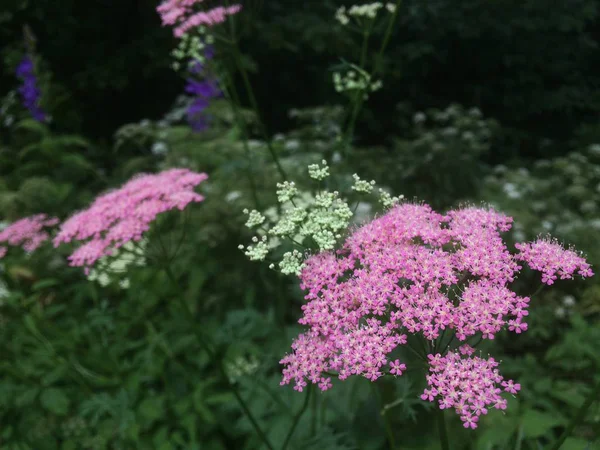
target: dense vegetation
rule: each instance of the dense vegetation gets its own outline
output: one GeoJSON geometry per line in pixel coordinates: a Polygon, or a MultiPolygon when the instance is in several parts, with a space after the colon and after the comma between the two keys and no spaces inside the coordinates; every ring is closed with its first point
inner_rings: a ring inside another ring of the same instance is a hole
{"type": "MultiPolygon", "coordinates": [[[[273,2],[250,0],[223,27],[239,45],[217,40],[213,62],[223,93],[210,99],[207,124],[190,121],[190,81],[172,68],[172,51],[179,44],[170,27],[161,26],[156,2],[94,0],[89,2],[5,0],[0,11],[1,70],[0,75],[0,230],[23,217],[41,213],[63,220],[88,207],[99,194],[122,185],[136,175],[178,167],[210,175],[199,187],[205,201],[159,215],[140,245],[142,261],[125,267],[103,266],[106,276],[68,265],[77,242],[55,247],[48,241],[31,253],[12,248],[0,261],[0,449],[251,449],[260,448],[321,449],[440,449],[435,404],[419,399],[426,385],[424,376],[385,377],[375,383],[360,376],[334,382],[332,390],[299,393],[281,384],[281,359],[303,327],[297,324],[305,299],[297,279],[250,261],[238,247],[252,241],[244,208],[263,210],[270,221],[280,216],[275,189],[283,175],[305,189],[312,181],[305,167],[327,159],[331,172],[327,187],[339,190],[356,209],[351,228],[386,213],[375,197],[362,198],[353,189],[353,172],[410,201],[425,202],[441,212],[467,204],[491,206],[514,218],[514,227],[504,236],[509,245],[549,233],[566,245],[582,250],[593,269],[600,265],[600,7],[595,0],[578,0],[550,6],[547,1],[403,1],[391,28],[377,21],[360,65],[383,83],[366,98],[336,91],[333,75],[359,64],[361,41],[334,18],[339,7],[354,2],[338,0],[273,2]],[[44,119],[27,109],[18,87],[34,75],[44,119]],[[32,59],[35,75],[22,64],[26,54],[32,59]]],[[[568,430],[563,450],[600,449],[600,402],[596,401],[600,369],[600,286],[598,278],[562,280],[540,291],[539,274],[525,268],[513,285],[520,295],[533,294],[525,334],[502,333],[477,348],[502,362],[501,374],[522,384],[518,396],[507,395],[508,409],[483,415],[476,430],[465,429],[456,414],[446,412],[451,449],[549,449],[568,430]],[[571,425],[580,410],[585,414],[571,425]]],[[[400,355],[410,368],[415,358],[406,351],[400,355]]]]}

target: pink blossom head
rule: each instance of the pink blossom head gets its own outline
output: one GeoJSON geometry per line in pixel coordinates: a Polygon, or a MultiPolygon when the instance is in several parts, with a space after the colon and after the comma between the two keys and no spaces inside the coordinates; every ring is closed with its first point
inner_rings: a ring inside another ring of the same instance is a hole
{"type": "Polygon", "coordinates": [[[121,187],[97,197],[89,208],[75,214],[62,224],[58,234],[53,241],[55,246],[73,241],[81,241],[82,245],[69,257],[70,265],[90,267],[99,259],[112,253],[113,249],[119,248],[128,242],[141,240],[144,233],[149,230],[151,224],[160,213],[175,209],[182,210],[190,203],[203,201],[204,197],[194,191],[195,187],[209,177],[204,173],[196,173],[186,169],[171,169],[155,174],[145,174],[136,176],[121,187]]]}
{"type": "MultiPolygon", "coordinates": [[[[461,343],[478,334],[482,339],[493,339],[503,329],[518,334],[527,330],[529,298],[517,295],[510,286],[521,269],[519,261],[524,260],[551,276],[555,273],[567,279],[577,270],[581,276],[592,276],[591,270],[583,258],[571,251],[548,242],[519,245],[520,253],[512,255],[501,236],[512,227],[512,219],[489,208],[466,207],[453,210],[444,215],[434,212],[429,205],[405,203],[353,231],[340,250],[318,254],[307,259],[300,275],[301,287],[306,293],[299,323],[309,328],[292,343],[292,352],[280,361],[284,365],[282,385],[294,382],[296,390],[301,390],[309,382],[328,388],[330,374],[335,373],[340,380],[358,374],[373,381],[386,374],[399,376],[407,367],[390,356],[395,348],[406,343],[408,334],[417,334],[432,342],[448,331],[461,343]]],[[[430,357],[429,390],[424,394],[426,399],[440,398],[440,407],[456,409],[468,428],[475,428],[479,415],[486,413],[489,405],[503,410],[506,402],[498,395],[498,384],[505,386],[493,359],[484,359],[473,356],[474,349],[464,344],[459,350],[430,357]]],[[[519,387],[509,381],[504,389],[515,394],[519,387]]]]}
{"type": "Polygon", "coordinates": [[[520,385],[515,383],[511,380],[505,381],[497,369],[498,363],[492,358],[484,359],[477,356],[472,356],[474,349],[465,345],[460,348],[458,352],[450,351],[444,356],[439,354],[433,355],[428,355],[429,363],[429,375],[426,376],[428,387],[420,397],[424,400],[432,402],[437,400],[440,409],[454,409],[463,422],[464,427],[473,429],[477,428],[479,417],[486,414],[490,408],[506,410],[507,402],[501,395],[502,390],[515,395],[520,389],[520,385]]]}
{"type": "Polygon", "coordinates": [[[240,4],[235,4],[227,7],[219,6],[203,10],[199,10],[194,7],[203,3],[203,0],[167,0],[158,6],[157,10],[161,17],[163,26],[174,26],[174,35],[179,38],[183,37],[189,30],[200,26],[211,27],[221,23],[225,21],[227,17],[238,13],[242,8],[240,4]]]}
{"type": "Polygon", "coordinates": [[[572,279],[575,273],[583,277],[591,277],[593,274],[591,267],[583,257],[579,253],[572,249],[566,249],[555,240],[548,238],[541,238],[529,243],[516,244],[516,248],[521,251],[516,256],[517,259],[527,263],[531,269],[542,272],[542,282],[548,285],[552,285],[559,276],[562,279],[572,279]]]}
{"type": "Polygon", "coordinates": [[[0,258],[4,257],[8,250],[7,245],[15,247],[20,247],[29,254],[37,249],[42,243],[49,239],[49,235],[46,228],[53,227],[59,223],[58,219],[46,216],[45,214],[39,214],[18,220],[7,227],[0,231],[0,258]]]}

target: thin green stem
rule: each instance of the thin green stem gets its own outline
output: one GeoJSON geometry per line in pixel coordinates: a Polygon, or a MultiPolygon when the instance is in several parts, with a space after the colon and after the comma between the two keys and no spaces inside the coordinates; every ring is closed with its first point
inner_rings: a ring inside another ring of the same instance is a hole
{"type": "Polygon", "coordinates": [[[225,83],[226,90],[225,88],[224,93],[229,99],[235,119],[242,133],[242,144],[244,148],[245,156],[248,162],[248,167],[246,172],[249,182],[256,209],[261,209],[255,180],[252,171],[252,158],[250,149],[248,143],[249,137],[245,121],[239,109],[239,97],[232,79],[225,83]]]}
{"type": "MultiPolygon", "coordinates": [[[[397,18],[400,5],[402,0],[397,0],[396,3],[394,12],[390,18],[383,40],[376,58],[376,63],[371,75],[374,77],[382,70],[381,60],[389,42],[393,28],[397,18]]],[[[352,138],[358,115],[364,102],[363,93],[359,92],[353,108],[352,113],[347,131],[344,133],[345,137],[343,140],[344,147],[344,151],[352,138]]],[[[360,68],[364,69],[363,53],[361,50],[361,61],[360,68]]],[[[366,50],[366,44],[368,40],[368,35],[367,38],[363,40],[363,50],[366,50]]]]}
{"type": "Polygon", "coordinates": [[[427,361],[425,357],[417,351],[409,344],[407,342],[407,348],[413,352],[419,359],[423,361],[427,361]]]}
{"type": "Polygon", "coordinates": [[[260,112],[256,98],[250,82],[248,74],[242,62],[236,35],[235,22],[235,18],[233,15],[229,20],[231,35],[232,33],[232,46],[234,59],[237,67],[240,73],[252,107],[256,115],[265,142],[278,171],[281,177],[284,181],[287,180],[286,174],[280,162],[276,152],[272,145],[271,140],[268,135],[260,114],[260,112]]]}
{"type": "Polygon", "coordinates": [[[379,385],[374,383],[370,383],[372,389],[375,396],[377,400],[380,412],[380,416],[383,422],[390,450],[394,450],[396,448],[394,435],[388,416],[384,413],[386,412],[385,408],[382,404],[381,394],[378,387],[379,385]]]}
{"type": "Polygon", "coordinates": [[[549,450],[558,450],[569,436],[570,436],[573,430],[584,418],[586,414],[589,409],[593,404],[600,396],[600,380],[596,385],[591,394],[580,408],[558,440],[555,442],[549,450]]]}
{"type": "Polygon", "coordinates": [[[542,283],[530,297],[530,299],[532,299],[544,289],[547,285],[544,283],[542,283]]]}
{"type": "Polygon", "coordinates": [[[443,450],[450,450],[444,414],[444,410],[438,409],[438,419],[437,417],[439,435],[441,448],[443,450]]]}
{"type": "MultiPolygon", "coordinates": [[[[184,313],[198,341],[213,361],[217,362],[217,365],[223,379],[234,396],[245,414],[251,423],[257,434],[269,450],[275,450],[266,435],[263,431],[244,400],[236,386],[230,381],[223,363],[222,359],[217,357],[215,352],[207,342],[199,327],[197,325],[193,314],[182,295],[177,295],[177,298],[184,313]]],[[[165,272],[173,285],[180,291],[180,286],[169,265],[164,267],[165,272]]]]}
{"type": "Polygon", "coordinates": [[[291,427],[282,445],[281,450],[286,450],[287,447],[293,435],[298,424],[300,419],[305,412],[308,406],[310,398],[312,393],[313,387],[312,382],[308,387],[308,391],[306,395],[302,406],[295,416],[291,427]]]}

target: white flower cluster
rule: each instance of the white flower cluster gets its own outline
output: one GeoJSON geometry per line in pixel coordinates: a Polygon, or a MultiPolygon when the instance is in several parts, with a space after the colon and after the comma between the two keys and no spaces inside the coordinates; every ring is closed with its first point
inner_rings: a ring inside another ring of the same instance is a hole
{"type": "Polygon", "coordinates": [[[371,193],[376,183],[373,179],[369,182],[364,180],[361,180],[357,173],[353,174],[353,178],[355,182],[353,186],[352,185],[352,189],[358,192],[371,193]]]}
{"type": "Polygon", "coordinates": [[[200,35],[191,35],[187,33],[182,36],[176,49],[175,49],[170,53],[175,60],[172,65],[173,69],[177,72],[182,67],[183,61],[188,61],[187,69],[197,62],[203,63],[205,62],[205,58],[204,54],[207,46],[213,44],[214,40],[213,36],[209,35],[205,27],[198,27],[198,31],[200,35]]]}
{"type": "Polygon", "coordinates": [[[143,266],[146,262],[144,254],[147,242],[143,240],[137,243],[129,242],[119,249],[114,251],[113,255],[104,257],[98,261],[90,272],[87,277],[89,281],[96,281],[102,286],[107,286],[113,282],[118,280],[118,285],[123,289],[128,289],[130,285],[129,279],[124,275],[131,266],[143,266]]]}
{"type": "Polygon", "coordinates": [[[234,360],[225,364],[226,372],[229,378],[230,382],[234,383],[245,376],[251,375],[256,372],[259,367],[259,360],[253,355],[251,355],[247,358],[240,356],[234,360]]]}
{"type": "Polygon", "coordinates": [[[329,168],[327,164],[326,160],[322,160],[322,167],[317,164],[313,164],[308,166],[309,176],[314,179],[321,181],[329,176],[329,168]]]}
{"type": "Polygon", "coordinates": [[[386,191],[380,188],[379,191],[379,200],[382,205],[386,208],[389,208],[399,203],[404,197],[403,195],[397,196],[392,196],[386,191]]]}
{"type": "MultiPolygon", "coordinates": [[[[249,216],[246,225],[250,228],[260,227],[257,231],[258,236],[252,238],[252,244],[246,247],[242,245],[237,246],[252,260],[265,260],[270,251],[280,246],[286,240],[300,248],[284,253],[278,264],[272,263],[269,267],[273,269],[277,268],[284,274],[300,274],[306,254],[302,249],[309,246],[318,251],[333,250],[342,237],[352,221],[354,213],[338,191],[318,190],[314,196],[297,188],[294,182],[284,182],[277,185],[277,193],[279,208],[270,208],[262,214],[255,210],[251,211],[243,210],[249,216]]],[[[330,176],[329,167],[325,160],[320,164],[313,164],[308,167],[309,176],[313,179],[321,181],[330,176]]],[[[355,192],[368,194],[373,191],[376,182],[362,180],[355,174],[352,188],[355,192]]],[[[402,197],[392,197],[384,191],[380,190],[380,201],[386,208],[399,202],[402,197]]]]}
{"type": "Polygon", "coordinates": [[[373,81],[370,74],[364,70],[356,66],[352,65],[353,70],[349,70],[347,73],[335,72],[333,74],[333,81],[335,89],[338,93],[347,92],[364,92],[364,99],[368,99],[368,93],[378,91],[382,86],[382,80],[373,81]]]}
{"type": "Polygon", "coordinates": [[[347,9],[345,6],[341,6],[336,12],[335,17],[338,22],[344,26],[350,24],[350,18],[354,18],[359,21],[364,18],[367,19],[375,19],[379,11],[384,8],[391,14],[395,13],[396,9],[396,5],[392,3],[373,2],[368,4],[358,5],[354,5],[347,9]]]}

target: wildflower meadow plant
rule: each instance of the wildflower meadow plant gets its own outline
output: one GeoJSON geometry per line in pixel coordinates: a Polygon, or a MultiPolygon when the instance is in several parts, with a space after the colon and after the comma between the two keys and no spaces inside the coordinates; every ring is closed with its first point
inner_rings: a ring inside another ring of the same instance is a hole
{"type": "MultiPolygon", "coordinates": [[[[333,387],[332,378],[343,380],[358,374],[374,382],[384,376],[402,376],[408,365],[397,357],[397,348],[405,346],[418,357],[428,370],[425,378],[428,385],[420,398],[436,403],[440,410],[454,409],[466,428],[476,429],[480,416],[492,408],[505,410],[508,402],[500,393],[517,394],[521,385],[503,377],[499,371],[499,362],[489,355],[476,354],[476,346],[484,339],[493,340],[498,333],[506,331],[518,334],[526,331],[530,297],[517,295],[510,287],[522,268],[521,261],[542,274],[543,283],[550,285],[558,278],[591,277],[594,273],[582,255],[549,239],[516,245],[517,253],[511,253],[500,234],[511,229],[513,219],[490,208],[466,206],[440,214],[424,203],[400,202],[384,193],[382,200],[388,212],[359,227],[349,226],[352,211],[337,193],[320,192],[315,195],[315,211],[294,206],[294,199],[300,194],[294,183],[279,184],[277,193],[283,212],[277,224],[268,224],[266,217],[257,211],[248,212],[248,227],[262,227],[265,231],[252,247],[240,247],[251,260],[264,260],[270,252],[269,239],[273,236],[290,241],[299,247],[310,239],[318,244],[311,255],[297,249],[284,255],[279,265],[282,272],[298,274],[306,302],[299,323],[308,328],[292,342],[292,352],[282,358],[283,374],[282,385],[293,383],[294,389],[301,392],[311,383],[324,391],[333,387]],[[410,344],[416,340],[423,342],[419,349],[410,344]]],[[[330,175],[326,163],[309,167],[310,176],[318,181],[330,175]]],[[[376,183],[363,181],[355,174],[353,191],[372,192],[376,183]]]]}
{"type": "Polygon", "coordinates": [[[131,242],[139,242],[150,228],[151,224],[159,214],[174,209],[183,210],[191,203],[202,202],[205,198],[193,189],[209,177],[204,173],[198,173],[185,169],[175,169],[164,170],[157,174],[149,174],[137,175],[120,188],[99,196],[88,209],[78,212],[62,223],[59,232],[53,241],[55,246],[74,241],[83,243],[69,257],[70,265],[86,267],[86,273],[100,259],[113,255],[114,251],[131,242]]]}
{"type": "Polygon", "coordinates": [[[33,215],[16,221],[0,231],[0,259],[6,255],[8,250],[7,246],[19,247],[26,252],[30,253],[34,251],[50,238],[50,236],[47,229],[56,226],[59,222],[58,218],[49,217],[44,214],[33,215]]]}

